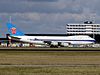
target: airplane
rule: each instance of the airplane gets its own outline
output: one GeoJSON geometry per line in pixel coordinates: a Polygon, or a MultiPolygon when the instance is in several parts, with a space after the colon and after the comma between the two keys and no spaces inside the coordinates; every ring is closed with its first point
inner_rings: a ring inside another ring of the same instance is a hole
{"type": "Polygon", "coordinates": [[[71,44],[75,45],[78,44],[78,45],[83,44],[91,44],[95,43],[95,39],[94,39],[87,35],[80,35],[66,36],[30,36],[26,35],[16,27],[17,26],[11,23],[7,23],[8,31],[10,35],[8,38],[11,39],[23,42],[31,43],[35,44],[48,45],[51,47],[57,47],[60,46],[60,47],[64,46],[62,47],[67,46],[71,44]]]}

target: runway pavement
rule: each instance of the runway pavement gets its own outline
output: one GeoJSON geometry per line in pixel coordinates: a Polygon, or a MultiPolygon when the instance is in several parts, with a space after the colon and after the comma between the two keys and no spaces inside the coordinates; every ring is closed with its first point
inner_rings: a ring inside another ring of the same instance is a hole
{"type": "Polygon", "coordinates": [[[100,64],[66,64],[62,65],[0,65],[0,67],[74,67],[87,66],[87,67],[92,66],[96,66],[100,67],[100,64]]]}
{"type": "Polygon", "coordinates": [[[0,47],[0,51],[4,50],[2,51],[6,50],[11,51],[100,51],[100,48],[67,48],[69,47],[63,48],[41,48],[27,47],[0,47]]]}

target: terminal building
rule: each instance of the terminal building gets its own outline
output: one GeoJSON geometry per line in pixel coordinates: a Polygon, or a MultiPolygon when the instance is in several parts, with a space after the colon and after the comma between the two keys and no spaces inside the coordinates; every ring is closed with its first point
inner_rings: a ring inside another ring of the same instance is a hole
{"type": "Polygon", "coordinates": [[[97,43],[100,43],[100,24],[95,24],[90,21],[91,22],[87,21],[82,24],[66,24],[66,31],[67,35],[88,35],[95,39],[97,43]]]}

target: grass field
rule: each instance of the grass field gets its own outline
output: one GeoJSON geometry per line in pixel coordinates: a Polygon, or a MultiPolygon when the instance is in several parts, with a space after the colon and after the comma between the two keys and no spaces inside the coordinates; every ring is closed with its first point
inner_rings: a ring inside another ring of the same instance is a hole
{"type": "Polygon", "coordinates": [[[82,51],[75,52],[77,51],[71,52],[61,52],[53,51],[55,52],[49,51],[50,52],[44,51],[15,51],[0,51],[0,65],[10,65],[8,66],[0,66],[0,75],[100,75],[100,52],[80,52],[82,51]],[[22,65],[63,65],[61,66],[44,66],[42,67],[40,66],[41,67],[37,66],[39,67],[29,66],[30,67],[26,66],[27,67],[23,66],[19,66],[22,65]],[[9,66],[11,65],[19,65],[17,66],[9,66]]]}
{"type": "Polygon", "coordinates": [[[89,67],[85,66],[81,66],[79,67],[0,67],[0,75],[100,75],[100,67],[96,66],[91,66],[89,67]]]}

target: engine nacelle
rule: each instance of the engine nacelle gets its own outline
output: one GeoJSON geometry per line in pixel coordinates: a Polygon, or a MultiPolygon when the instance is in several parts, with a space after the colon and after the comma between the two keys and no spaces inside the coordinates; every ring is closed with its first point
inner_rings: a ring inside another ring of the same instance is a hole
{"type": "Polygon", "coordinates": [[[58,46],[58,42],[56,42],[53,41],[52,40],[51,45],[56,46],[58,46]]]}
{"type": "Polygon", "coordinates": [[[69,45],[69,43],[63,42],[61,42],[61,46],[64,46],[65,47],[69,45]]]}
{"type": "Polygon", "coordinates": [[[50,47],[67,47],[69,44],[70,43],[62,42],[50,41],[45,41],[45,44],[46,42],[49,46],[50,44],[50,47]]]}

